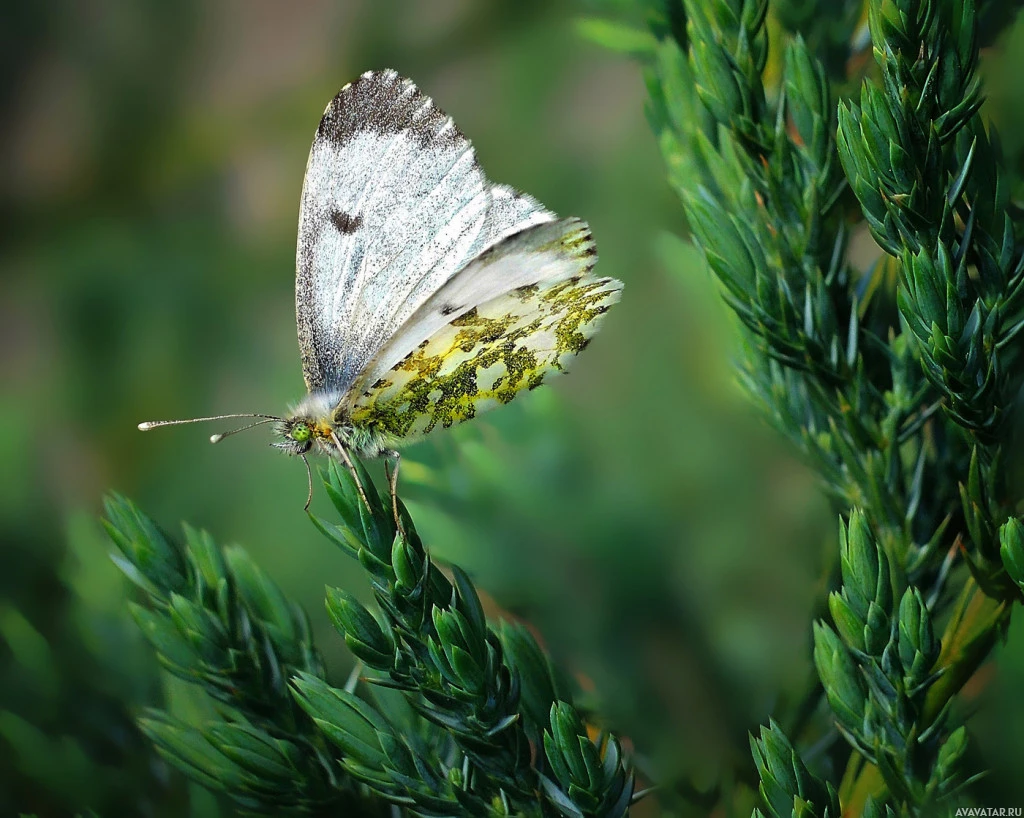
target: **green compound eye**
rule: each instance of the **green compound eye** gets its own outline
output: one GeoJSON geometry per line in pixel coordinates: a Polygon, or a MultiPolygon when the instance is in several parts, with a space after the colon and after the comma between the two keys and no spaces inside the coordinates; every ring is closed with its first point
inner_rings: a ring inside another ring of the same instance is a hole
{"type": "Polygon", "coordinates": [[[291,428],[290,435],[291,439],[298,442],[306,442],[311,436],[311,430],[309,426],[305,424],[297,424],[291,428]]]}

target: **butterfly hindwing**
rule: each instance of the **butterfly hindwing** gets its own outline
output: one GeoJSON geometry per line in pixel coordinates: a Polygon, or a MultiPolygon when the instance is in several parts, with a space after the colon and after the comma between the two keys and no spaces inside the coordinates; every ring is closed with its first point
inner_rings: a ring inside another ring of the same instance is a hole
{"type": "Polygon", "coordinates": [[[564,371],[573,357],[586,346],[609,306],[618,300],[622,284],[614,279],[596,277],[588,272],[591,262],[578,257],[578,274],[521,286],[467,310],[428,337],[356,397],[349,412],[353,424],[395,440],[412,438],[467,420],[487,410],[511,401],[524,390],[536,387],[552,375],[564,371]]]}
{"type": "Polygon", "coordinates": [[[566,279],[588,272],[596,262],[596,250],[588,226],[577,218],[541,222],[522,230],[492,246],[459,271],[417,309],[381,350],[353,386],[352,394],[357,394],[376,381],[424,341],[469,310],[518,288],[544,281],[566,279]]]}

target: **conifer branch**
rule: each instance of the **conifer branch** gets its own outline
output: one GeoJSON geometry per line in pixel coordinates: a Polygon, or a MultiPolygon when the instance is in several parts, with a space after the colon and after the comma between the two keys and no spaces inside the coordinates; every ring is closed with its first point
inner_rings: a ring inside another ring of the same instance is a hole
{"type": "Polygon", "coordinates": [[[324,482],[341,522],[313,518],[319,529],[367,570],[378,611],[374,614],[345,590],[328,588],[326,604],[331,620],[368,673],[361,682],[337,688],[327,680],[305,616],[238,548],[220,550],[208,535],[186,527],[185,543],[174,542],[127,500],[115,496],[107,504],[107,528],[121,552],[116,562],[145,594],[145,604],[133,606],[133,613],[167,670],[201,689],[214,704],[215,719],[194,725],[155,709],[141,720],[143,728],[170,763],[206,787],[224,793],[250,812],[282,815],[357,810],[359,815],[388,815],[391,808],[422,816],[625,816],[638,796],[631,766],[615,736],[592,729],[572,701],[572,689],[523,626],[489,626],[469,576],[453,566],[450,580],[429,558],[405,509],[399,532],[389,509],[360,465],[361,480],[373,511],[367,510],[348,471],[333,467],[324,482]],[[405,707],[384,694],[398,690],[405,707]]]}
{"type": "Polygon", "coordinates": [[[160,753],[174,766],[211,790],[221,792],[250,811],[268,814],[298,814],[330,808],[361,808],[367,816],[386,812],[368,810],[350,780],[340,776],[323,735],[292,698],[288,680],[298,674],[322,679],[324,672],[320,656],[313,646],[305,613],[287,599],[240,548],[221,549],[209,535],[186,526],[184,543],[173,540],[126,498],[115,495],[107,499],[105,527],[120,552],[114,561],[142,592],[143,602],[130,604],[132,614],[166,670],[202,690],[212,704],[216,718],[204,724],[189,724],[162,711],[148,711],[139,722],[160,753]]]}
{"type": "MultiPolygon", "coordinates": [[[[742,381],[776,426],[805,453],[843,514],[839,587],[828,600],[832,621],[815,627],[815,662],[835,723],[853,750],[840,796],[845,811],[923,816],[972,780],[962,767],[967,735],[949,717],[951,700],[996,644],[1024,577],[1024,537],[1007,494],[1001,455],[1010,409],[1021,383],[1020,344],[1024,271],[996,137],[980,120],[979,39],[993,34],[980,29],[971,0],[868,0],[869,32],[879,79],[864,80],[859,104],[837,99],[871,71],[853,4],[814,16],[819,5],[760,0],[667,1],[651,28],[658,41],[645,55],[651,121],[696,241],[748,336],[742,381]],[[847,238],[858,217],[887,255],[861,280],[846,260],[847,238]],[[778,59],[769,53],[765,22],[770,12],[791,32],[778,59]]],[[[810,807],[804,773],[778,774],[789,743],[776,724],[754,747],[767,814],[818,814],[839,808],[818,789],[810,807]],[[764,760],[775,746],[775,765],[764,760]]],[[[993,21],[991,3],[980,12],[993,21]]]]}
{"type": "Polygon", "coordinates": [[[903,338],[890,339],[880,279],[864,287],[855,282],[845,256],[849,230],[842,208],[846,183],[835,154],[835,104],[825,71],[798,36],[786,46],[780,85],[767,96],[761,78],[767,56],[764,22],[768,3],[746,0],[741,3],[687,4],[687,51],[676,38],[664,38],[647,74],[651,96],[650,115],[670,168],[670,178],[682,197],[693,236],[723,286],[723,297],[748,329],[752,348],[742,368],[743,383],[779,429],[797,445],[821,473],[825,487],[843,510],[859,505],[869,511],[892,557],[920,584],[929,588],[949,547],[940,530],[960,490],[946,469],[931,468],[937,453],[925,442],[932,436],[938,397],[903,338]]]}

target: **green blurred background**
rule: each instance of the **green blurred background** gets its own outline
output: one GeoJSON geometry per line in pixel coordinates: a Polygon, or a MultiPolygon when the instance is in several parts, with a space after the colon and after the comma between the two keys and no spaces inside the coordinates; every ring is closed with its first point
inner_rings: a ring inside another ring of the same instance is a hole
{"type": "MultiPolygon", "coordinates": [[[[206,426],[139,434],[138,421],[238,411],[280,411],[304,394],[294,329],[293,270],[298,199],[310,141],[324,106],[341,85],[368,68],[394,67],[434,97],[472,139],[489,177],[529,191],[557,212],[587,218],[598,240],[602,272],[626,281],[624,298],[571,376],[468,425],[406,450],[402,486],[433,555],[463,565],[500,608],[533,624],[559,662],[582,681],[609,726],[629,738],[645,771],[660,780],[704,786],[724,776],[753,780],[745,737],[809,674],[809,624],[835,541],[835,521],[812,476],[746,406],[731,374],[737,333],[695,251],[682,240],[683,217],[644,117],[644,89],[640,67],[579,37],[574,21],[595,7],[544,2],[374,1],[51,2],[4,4],[0,79],[0,328],[3,386],[0,407],[0,814],[66,815],[90,807],[106,815],[217,815],[230,811],[159,764],[132,726],[133,713],[167,699],[180,711],[196,707],[186,691],[161,676],[126,612],[129,590],[112,563],[95,515],[108,488],[127,493],[172,531],[183,518],[247,549],[283,588],[308,609],[333,677],[343,680],[351,661],[322,608],[324,582],[366,592],[360,569],[315,532],[301,509],[306,489],[302,464],[273,452],[262,429],[211,447],[206,426]]],[[[976,766],[991,766],[985,804],[1021,805],[1024,787],[1012,774],[1024,759],[1024,636],[1016,632],[973,696],[976,766]]],[[[1018,115],[1024,90],[1005,78],[1022,75],[1004,56],[997,74],[1000,110],[1018,115]]],[[[330,513],[319,486],[313,510],[330,513]]]]}

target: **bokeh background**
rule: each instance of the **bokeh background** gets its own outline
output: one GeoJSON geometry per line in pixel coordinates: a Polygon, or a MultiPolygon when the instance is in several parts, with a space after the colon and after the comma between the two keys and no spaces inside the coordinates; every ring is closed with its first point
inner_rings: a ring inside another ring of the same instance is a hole
{"type": "MultiPolygon", "coordinates": [[[[210,447],[206,426],[139,434],[138,421],[238,411],[280,411],[304,394],[294,329],[293,272],[298,199],[310,141],[327,100],[365,69],[391,66],[415,80],[472,138],[489,177],[529,191],[559,213],[587,218],[598,240],[601,271],[626,281],[625,297],[571,375],[473,423],[409,448],[403,462],[403,489],[434,556],[463,565],[498,608],[532,623],[558,661],[581,681],[608,725],[630,740],[646,773],[679,788],[754,780],[745,737],[809,674],[809,627],[835,541],[835,519],[811,475],[747,406],[732,378],[737,331],[692,247],[643,112],[645,94],[640,67],[579,37],[577,19],[595,11],[631,14],[627,3],[328,0],[177,0],[4,3],[0,37],[0,733],[0,814],[68,815],[90,807],[105,815],[230,815],[230,810],[160,765],[131,724],[141,707],[164,702],[183,713],[196,706],[183,688],[161,675],[125,610],[130,591],[112,563],[97,517],[105,490],[124,491],[172,531],[183,518],[249,550],[268,573],[309,611],[334,678],[342,679],[352,663],[322,608],[324,582],[366,593],[360,569],[315,532],[302,511],[306,488],[302,464],[271,451],[264,429],[210,447]]],[[[972,687],[974,762],[995,771],[981,786],[989,805],[1020,806],[1024,790],[1013,774],[1024,760],[1024,638],[1018,623],[997,660],[972,687]]],[[[991,54],[992,114],[1007,123],[1012,148],[1023,100],[1024,30],[1018,25],[991,54]]],[[[319,488],[313,510],[330,513],[319,488]]]]}

